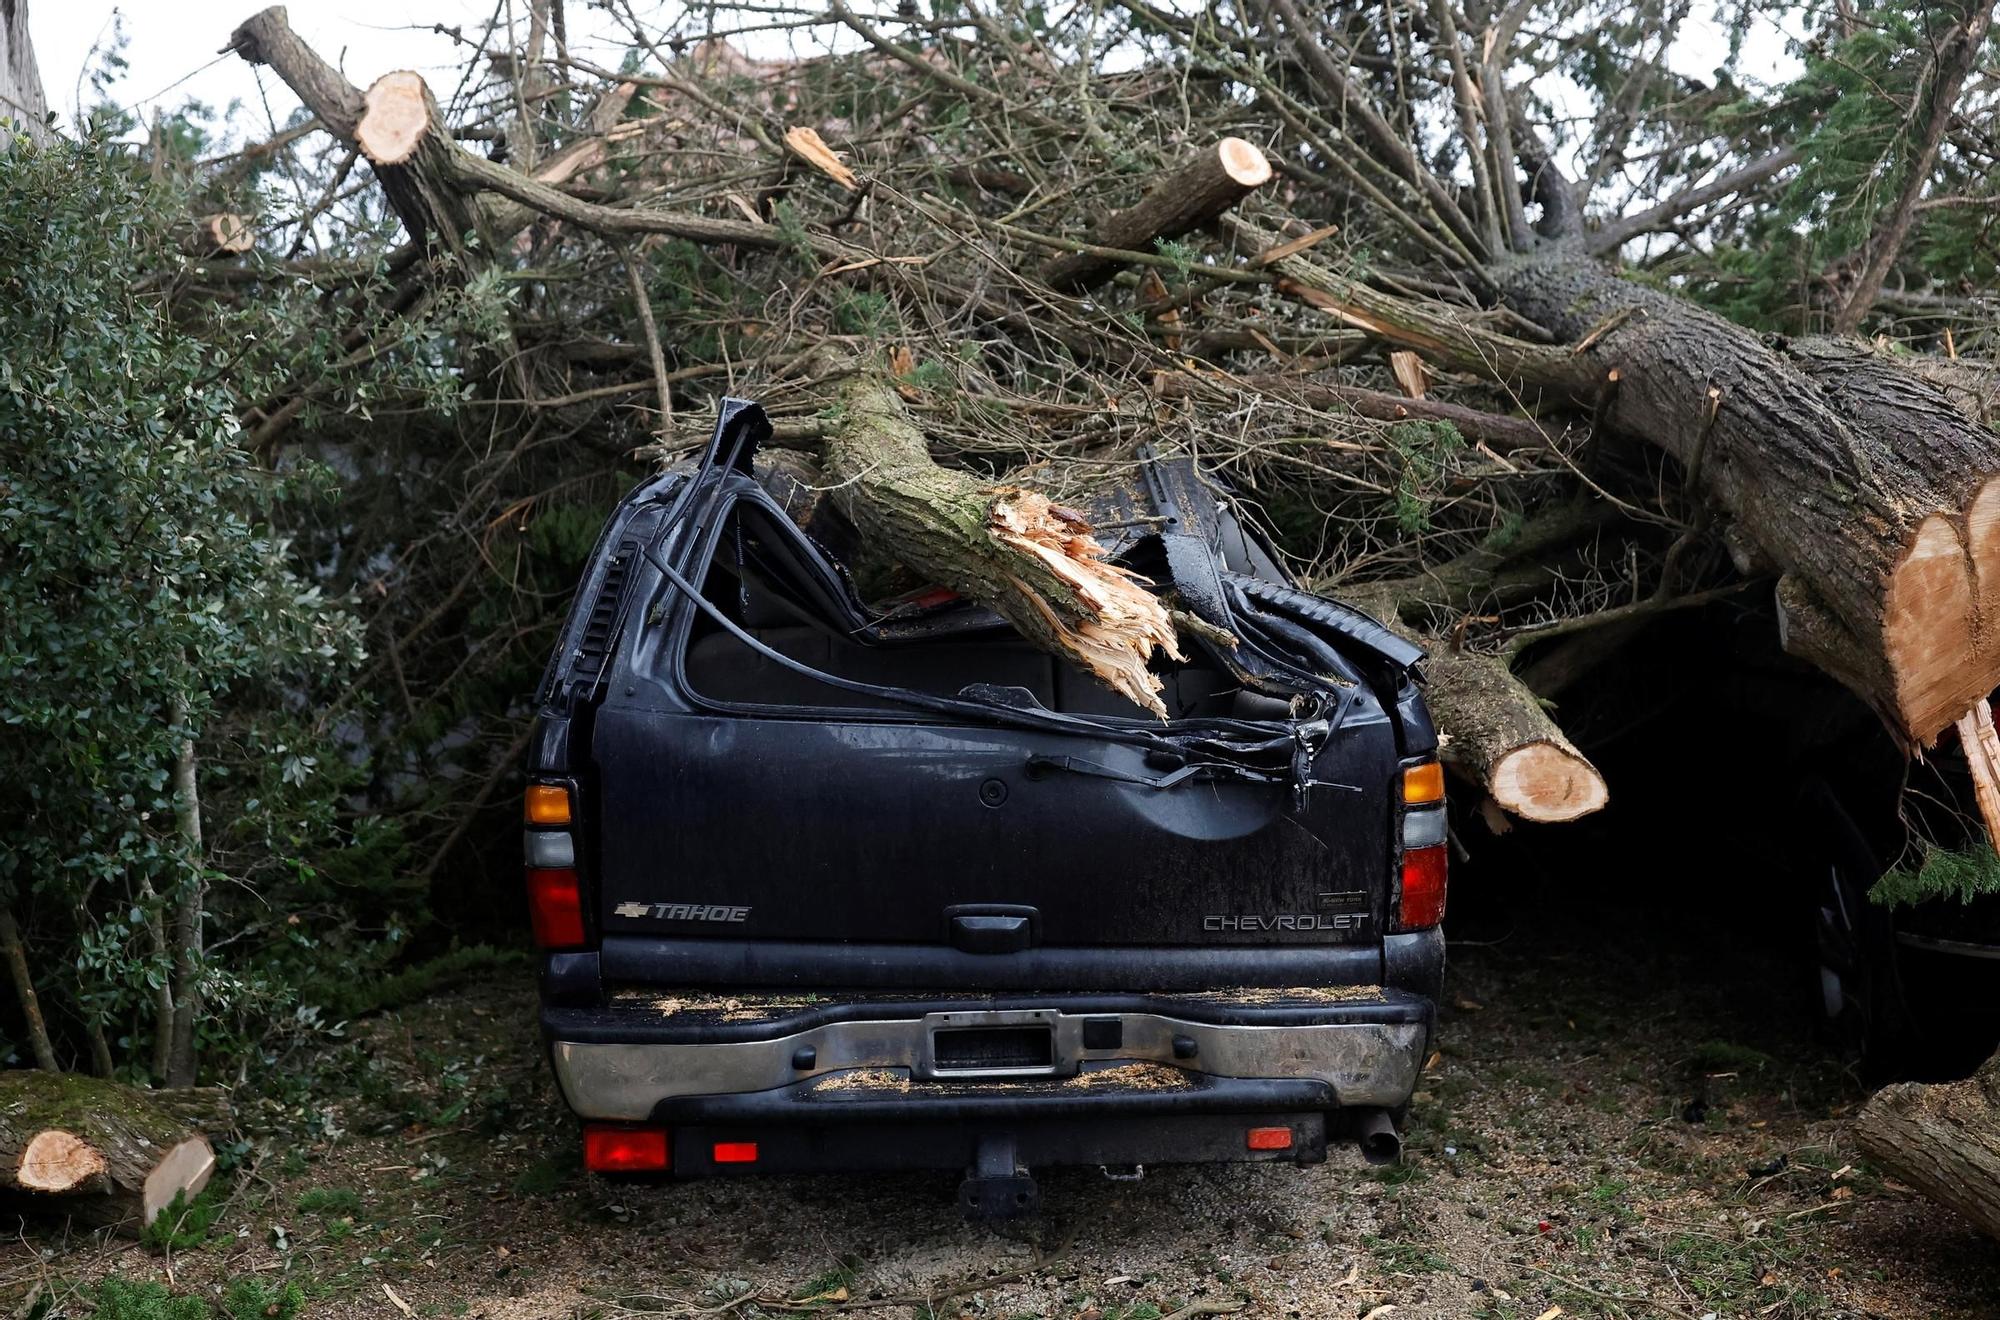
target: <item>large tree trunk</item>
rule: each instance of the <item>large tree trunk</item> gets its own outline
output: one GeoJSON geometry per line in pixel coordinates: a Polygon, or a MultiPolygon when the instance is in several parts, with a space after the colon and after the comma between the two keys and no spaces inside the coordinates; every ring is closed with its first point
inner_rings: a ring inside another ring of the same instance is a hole
{"type": "Polygon", "coordinates": [[[2000,442],[1968,419],[1935,386],[1864,351],[1775,343],[1671,295],[1623,280],[1594,262],[1573,256],[1522,264],[1503,277],[1505,305],[1580,346],[1578,351],[1534,362],[1533,376],[1597,406],[1607,426],[1658,445],[1678,459],[1700,490],[1785,577],[1786,645],[1862,694],[1907,742],[1925,744],[2000,683],[2000,471],[2000,442]]]}
{"type": "MultiPolygon", "coordinates": [[[[11,120],[21,125],[24,132],[33,141],[46,142],[49,136],[46,126],[47,107],[28,27],[27,0],[0,0],[0,120],[11,120]]],[[[5,148],[11,136],[5,127],[0,127],[0,150],[5,148]]]]}
{"type": "Polygon", "coordinates": [[[181,1194],[191,1198],[207,1184],[216,1163],[206,1132],[224,1130],[228,1124],[227,1096],[218,1090],[153,1092],[74,1074],[19,1071],[0,1073],[0,1189],[17,1210],[68,1217],[137,1235],[181,1194]]]}
{"type": "Polygon", "coordinates": [[[1994,1056],[1966,1081],[1936,1085],[1902,1083],[1886,1087],[1867,1102],[1855,1122],[1855,1134],[1866,1154],[1888,1172],[1962,1214],[1990,1236],[2000,1240],[2000,1055],[1994,1056]]]}

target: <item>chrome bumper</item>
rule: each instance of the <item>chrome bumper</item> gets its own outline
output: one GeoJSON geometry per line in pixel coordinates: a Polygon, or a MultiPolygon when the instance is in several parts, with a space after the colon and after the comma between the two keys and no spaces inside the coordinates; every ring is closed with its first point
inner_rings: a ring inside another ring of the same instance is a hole
{"type": "Polygon", "coordinates": [[[989,1081],[1051,1086],[1086,1073],[1127,1064],[1153,1064],[1199,1077],[1324,1082],[1343,1107],[1401,1105],[1415,1087],[1428,1030],[1427,1022],[1333,1021],[1308,1024],[1254,1025],[1199,1022],[1160,1012],[1072,1013],[1050,1009],[944,1011],[898,1019],[835,1021],[764,1039],[691,1043],[566,1041],[558,1036],[551,1041],[556,1078],[570,1107],[586,1120],[648,1121],[661,1101],[690,1097],[742,1095],[811,1082],[837,1082],[842,1074],[893,1078],[915,1100],[928,1090],[949,1089],[962,1098],[989,1081]],[[939,1028],[1049,1027],[1053,1062],[1032,1067],[940,1068],[932,1047],[939,1028]],[[1096,1049],[1084,1045],[1086,1021],[1101,1040],[1112,1018],[1119,1024],[1117,1046],[1096,1049]]]}

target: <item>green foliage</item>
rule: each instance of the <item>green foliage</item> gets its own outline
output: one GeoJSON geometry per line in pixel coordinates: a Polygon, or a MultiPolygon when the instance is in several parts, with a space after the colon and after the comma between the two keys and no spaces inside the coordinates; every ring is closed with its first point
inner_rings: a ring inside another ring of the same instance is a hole
{"type": "Polygon", "coordinates": [[[834,314],[836,327],[841,333],[876,338],[884,336],[894,324],[893,309],[886,295],[870,291],[841,290],[834,299],[834,314]]]}
{"type": "Polygon", "coordinates": [[[528,967],[532,960],[525,950],[476,945],[456,949],[393,973],[354,978],[336,970],[304,986],[300,998],[317,1005],[328,1019],[346,1019],[399,1007],[424,998],[483,973],[501,969],[528,967]]]}
{"type": "Polygon", "coordinates": [[[101,1280],[87,1295],[96,1320],[300,1320],[307,1310],[304,1289],[295,1281],[272,1283],[249,1277],[239,1278],[228,1284],[217,1308],[198,1295],[175,1293],[159,1282],[133,1282],[114,1277],[101,1280]]]}
{"type": "Polygon", "coordinates": [[[1885,873],[1869,890],[1870,901],[1887,907],[1911,906],[1934,900],[1949,900],[1965,903],[1980,897],[2000,893],[2000,860],[1989,843],[1982,841],[1965,849],[1947,849],[1928,844],[1922,845],[1916,867],[1900,866],[1885,873]]]}
{"type": "Polygon", "coordinates": [[[1184,283],[1189,279],[1194,268],[1201,260],[1199,251],[1190,244],[1179,240],[1157,239],[1155,245],[1159,253],[1174,263],[1174,271],[1179,281],[1184,283]]]}
{"type": "MultiPolygon", "coordinates": [[[[314,473],[278,477],[253,466],[218,374],[234,371],[237,394],[269,395],[297,362],[247,363],[268,305],[221,338],[190,333],[140,290],[171,250],[170,221],[181,203],[96,144],[29,147],[0,152],[0,596],[0,780],[11,787],[0,813],[0,897],[24,917],[40,968],[74,968],[63,1013],[112,1034],[150,1016],[159,988],[197,992],[206,1009],[203,1038],[221,1038],[228,1015],[254,1019],[285,997],[281,980],[256,958],[212,959],[176,979],[163,933],[183,903],[207,891],[211,948],[314,892],[311,856],[337,845],[336,804],[343,763],[316,711],[320,694],[344,675],[360,653],[356,621],[309,578],[272,518],[319,493],[314,473]],[[179,821],[194,805],[173,787],[176,764],[192,763],[197,779],[203,839],[198,847],[179,821]]],[[[140,1073],[145,1036],[119,1035],[128,1070],[140,1073]]]]}
{"type": "Polygon", "coordinates": [[[306,1297],[300,1283],[290,1280],[269,1284],[254,1278],[239,1278],[229,1285],[222,1300],[220,1312],[224,1320],[299,1320],[306,1308],[306,1297]]]}
{"type": "Polygon", "coordinates": [[[211,1320],[211,1308],[200,1297],[186,1295],[174,1295],[165,1285],[155,1282],[130,1282],[115,1277],[104,1279],[97,1284],[94,1292],[95,1320],[211,1320]]]}
{"type": "Polygon", "coordinates": [[[1388,429],[1387,440],[1400,461],[1394,496],[1394,519],[1406,534],[1419,534],[1429,529],[1432,503],[1454,456],[1467,448],[1464,438],[1450,422],[1413,420],[1394,424],[1388,429]]]}

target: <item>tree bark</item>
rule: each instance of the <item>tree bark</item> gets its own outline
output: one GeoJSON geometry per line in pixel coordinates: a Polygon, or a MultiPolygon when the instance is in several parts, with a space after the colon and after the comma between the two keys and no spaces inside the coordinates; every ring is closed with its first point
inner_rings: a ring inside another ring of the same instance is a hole
{"type": "Polygon", "coordinates": [[[1968,1080],[1945,1084],[1901,1083],[1884,1088],[1868,1101],[1856,1119],[1854,1133],[1864,1151],[1884,1170],[1965,1216],[1992,1238],[2000,1239],[2000,1055],[1994,1056],[1968,1080]]]}
{"type": "Polygon", "coordinates": [[[1537,695],[1512,669],[1505,658],[1466,651],[1449,640],[1452,618],[1501,590],[1511,569],[1520,565],[1531,578],[1546,578],[1545,563],[1554,552],[1593,533],[1609,518],[1609,505],[1574,502],[1548,510],[1508,536],[1494,536],[1468,552],[1416,576],[1379,582],[1340,593],[1428,651],[1423,667],[1426,704],[1445,739],[1440,754],[1445,763],[1511,815],[1533,822],[1561,823],[1593,813],[1608,803],[1608,788],[1600,772],[1562,732],[1537,695]]]}
{"type": "Polygon", "coordinates": [[[1482,789],[1507,813],[1532,822],[1555,823],[1571,821],[1602,809],[1608,802],[1608,785],[1589,759],[1568,740],[1534,694],[1499,658],[1441,649],[1424,663],[1426,701],[1439,728],[1449,736],[1440,753],[1445,762],[1482,789]]]}
{"type": "Polygon", "coordinates": [[[59,1066],[53,1050],[16,919],[10,907],[0,907],[0,955],[4,957],[21,1008],[32,1054],[39,1069],[54,1072],[59,1066]]]}
{"type": "MultiPolygon", "coordinates": [[[[171,1042],[165,1081],[172,1087],[191,1087],[196,1079],[195,1022],[199,1010],[204,941],[205,861],[195,746],[190,736],[183,735],[172,772],[176,827],[189,871],[180,888],[175,908],[173,969],[174,999],[170,1024],[171,1042]]],[[[189,709],[184,699],[176,699],[173,713],[176,726],[186,730],[189,709]]]]}
{"type": "MultiPolygon", "coordinates": [[[[1173,240],[1213,221],[1271,178],[1273,170],[1261,150],[1243,139],[1230,137],[1188,159],[1132,207],[1103,218],[1092,237],[1095,246],[1136,251],[1149,251],[1158,240],[1173,240]]],[[[1044,283],[1062,292],[1080,293],[1110,278],[1120,266],[1116,260],[1088,253],[1073,253],[1047,263],[1040,274],[1044,283]]]]}
{"type": "MultiPolygon", "coordinates": [[[[0,121],[10,120],[20,125],[22,132],[33,142],[46,143],[50,136],[46,125],[47,105],[29,32],[27,0],[0,0],[0,121]]],[[[11,135],[5,127],[0,127],[0,149],[6,148],[11,135]]]]}
{"type": "Polygon", "coordinates": [[[137,1235],[182,1193],[191,1198],[206,1185],[214,1169],[214,1153],[205,1133],[227,1128],[228,1103],[222,1091],[152,1092],[75,1074],[12,1072],[0,1074],[0,1188],[19,1209],[70,1217],[137,1235]]]}
{"type": "Polygon", "coordinates": [[[1577,349],[1523,363],[1530,378],[1600,404],[1600,417],[1612,428],[1657,444],[1678,460],[1698,488],[1786,575],[1787,646],[1855,688],[1908,743],[1927,743],[2000,682],[2000,482],[2000,445],[1919,377],[1857,350],[1768,345],[1751,332],[1673,296],[1625,281],[1584,258],[1562,256],[1520,265],[1505,276],[1500,293],[1506,306],[1579,345],[1577,349]]]}
{"type": "Polygon", "coordinates": [[[1181,660],[1171,617],[1141,579],[1109,563],[1081,516],[1023,488],[989,484],[938,466],[891,384],[875,372],[852,374],[840,392],[839,418],[826,439],[827,472],[837,503],[865,540],[894,547],[897,560],[953,590],[994,608],[1030,641],[1073,662],[1121,694],[1165,719],[1160,680],[1147,669],[1155,650],[1181,660]]]}

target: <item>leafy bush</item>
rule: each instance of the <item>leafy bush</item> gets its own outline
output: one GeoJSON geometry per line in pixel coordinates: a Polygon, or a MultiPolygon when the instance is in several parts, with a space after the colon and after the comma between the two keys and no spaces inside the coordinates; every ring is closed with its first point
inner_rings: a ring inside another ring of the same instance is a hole
{"type": "Polygon", "coordinates": [[[197,333],[172,318],[159,274],[176,266],[170,223],[185,203],[98,143],[31,148],[22,140],[0,155],[0,599],[0,780],[11,787],[0,810],[0,898],[25,928],[42,985],[59,1007],[49,1020],[81,1024],[77,1037],[52,1044],[137,1075],[192,1080],[197,1042],[227,1035],[230,1015],[253,1018],[284,997],[284,982],[262,955],[314,888],[313,855],[336,845],[341,762],[319,700],[360,656],[354,618],[315,586],[272,521],[275,509],[316,496],[315,475],[262,472],[242,446],[232,398],[270,397],[300,364],[257,358],[257,344],[283,299],[197,333]],[[231,958],[203,952],[227,945],[247,952],[231,958]]]}

